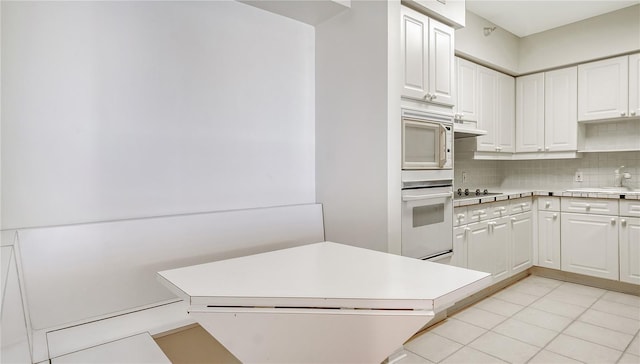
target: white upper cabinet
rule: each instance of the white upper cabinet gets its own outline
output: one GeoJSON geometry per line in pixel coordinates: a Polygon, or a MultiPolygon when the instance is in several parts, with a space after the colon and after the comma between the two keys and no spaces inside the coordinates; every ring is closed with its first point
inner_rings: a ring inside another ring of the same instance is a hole
{"type": "Polygon", "coordinates": [[[454,31],[451,27],[430,18],[418,12],[403,6],[401,10],[401,48],[402,80],[402,96],[419,100],[451,106],[455,103],[454,31]]]}
{"type": "Polygon", "coordinates": [[[515,152],[515,78],[508,75],[497,72],[497,96],[496,100],[497,104],[496,127],[498,131],[496,142],[500,152],[506,152],[511,153],[515,152]]]}
{"type": "Polygon", "coordinates": [[[577,145],[577,66],[544,73],[545,77],[544,87],[545,91],[544,111],[544,129],[545,151],[577,151],[577,145]]]}
{"type": "Polygon", "coordinates": [[[478,122],[478,113],[477,98],[476,94],[477,90],[477,66],[475,63],[456,57],[456,72],[457,88],[456,93],[457,97],[456,108],[456,118],[463,120],[478,122]]]}
{"type": "Polygon", "coordinates": [[[516,78],[516,85],[516,152],[539,152],[544,150],[544,103],[545,99],[544,88],[544,73],[539,73],[516,78]]]}
{"type": "Polygon", "coordinates": [[[478,128],[487,131],[486,135],[477,137],[477,151],[494,152],[506,152],[510,153],[514,152],[514,99],[515,95],[514,78],[479,65],[477,67],[477,110],[478,128]]]}
{"type": "Polygon", "coordinates": [[[497,144],[497,134],[499,130],[496,125],[497,105],[496,101],[497,89],[497,72],[482,66],[477,66],[477,82],[478,122],[478,128],[487,131],[486,135],[477,137],[477,151],[495,152],[499,151],[497,144]]]}
{"type": "Polygon", "coordinates": [[[587,121],[625,117],[629,115],[629,71],[629,56],[619,57],[578,65],[578,121],[587,121]]]}
{"type": "Polygon", "coordinates": [[[577,150],[577,67],[571,67],[562,69],[520,77],[516,78],[516,153],[539,152],[561,152],[577,150]]]}
{"type": "Polygon", "coordinates": [[[449,23],[453,24],[456,29],[465,27],[465,21],[466,17],[465,10],[465,0],[406,0],[406,2],[412,4],[412,6],[423,10],[428,14],[444,20],[449,23]]]}
{"type": "Polygon", "coordinates": [[[629,56],[629,115],[633,117],[634,116],[640,116],[640,53],[638,54],[634,54],[629,56]]]}

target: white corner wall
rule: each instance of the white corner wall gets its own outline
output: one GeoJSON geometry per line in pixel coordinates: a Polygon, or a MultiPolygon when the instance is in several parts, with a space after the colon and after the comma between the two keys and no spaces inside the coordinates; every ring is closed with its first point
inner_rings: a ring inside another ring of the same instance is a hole
{"type": "Polygon", "coordinates": [[[456,55],[478,62],[509,74],[517,74],[518,70],[518,50],[520,38],[509,32],[498,27],[488,36],[484,36],[484,28],[496,26],[484,18],[479,16],[474,13],[466,11],[466,23],[465,27],[455,31],[455,43],[456,55]]]}
{"type": "Polygon", "coordinates": [[[206,2],[2,2],[2,96],[1,156],[2,160],[2,229],[7,229],[187,213],[296,204],[315,202],[314,139],[315,40],[313,27],[233,1],[206,2]]]}
{"type": "Polygon", "coordinates": [[[520,39],[518,55],[519,63],[518,69],[520,74],[530,73],[547,69],[633,52],[640,50],[640,5],[635,5],[623,9],[525,37],[520,39]]]}
{"type": "Polygon", "coordinates": [[[317,203],[323,203],[325,231],[325,236],[327,240],[383,251],[388,250],[388,94],[387,90],[388,82],[387,54],[388,50],[388,5],[386,1],[352,1],[350,10],[319,24],[316,28],[316,185],[317,203]]]}

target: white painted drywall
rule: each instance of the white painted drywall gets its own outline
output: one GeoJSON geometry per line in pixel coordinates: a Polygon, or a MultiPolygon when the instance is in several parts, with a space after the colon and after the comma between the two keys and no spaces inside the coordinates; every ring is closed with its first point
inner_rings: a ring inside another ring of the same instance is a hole
{"type": "Polygon", "coordinates": [[[518,55],[519,63],[518,69],[521,74],[534,72],[546,69],[608,57],[620,54],[635,52],[640,50],[640,4],[630,7],[536,34],[521,38],[518,55]]]}
{"type": "Polygon", "coordinates": [[[4,363],[32,363],[31,356],[28,332],[25,317],[25,313],[23,307],[23,298],[20,289],[20,282],[18,277],[17,266],[13,246],[2,246],[0,250],[2,265],[0,272],[2,281],[0,317],[2,324],[0,327],[0,361],[4,363]]]}
{"type": "Polygon", "coordinates": [[[486,19],[468,11],[466,13],[466,24],[465,28],[455,30],[455,43],[456,55],[472,60],[476,61],[482,64],[512,75],[518,74],[518,56],[519,38],[513,34],[499,27],[486,36],[483,28],[487,27],[491,28],[496,26],[486,19]]]}
{"type": "Polygon", "coordinates": [[[234,1],[205,2],[2,2],[2,227],[6,229],[186,213],[308,203],[315,201],[314,140],[314,29],[308,25],[234,1]]]}
{"type": "Polygon", "coordinates": [[[350,10],[316,26],[316,201],[323,204],[325,229],[325,236],[327,240],[383,251],[387,251],[388,227],[388,129],[387,88],[388,82],[387,49],[387,1],[352,1],[350,10]]]}

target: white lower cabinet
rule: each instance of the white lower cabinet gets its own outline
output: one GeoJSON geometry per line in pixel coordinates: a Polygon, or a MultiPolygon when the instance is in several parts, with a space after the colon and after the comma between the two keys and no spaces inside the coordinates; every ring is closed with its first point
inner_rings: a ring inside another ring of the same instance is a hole
{"type": "Polygon", "coordinates": [[[533,234],[533,213],[529,211],[529,212],[518,214],[511,216],[511,250],[510,268],[511,274],[515,274],[524,271],[532,266],[533,234]]]}
{"type": "Polygon", "coordinates": [[[614,280],[619,280],[618,256],[618,217],[614,216],[568,213],[562,212],[561,217],[561,270],[614,280]]]}
{"type": "Polygon", "coordinates": [[[533,223],[531,207],[531,197],[476,205],[456,209],[455,222],[458,226],[454,227],[454,241],[453,246],[454,256],[450,264],[461,267],[491,273],[495,283],[527,269],[532,266],[533,236],[533,223]],[[471,223],[465,224],[461,221],[470,221],[471,223]]]}
{"type": "Polygon", "coordinates": [[[634,217],[620,217],[619,240],[620,250],[619,254],[620,264],[620,281],[637,284],[640,284],[640,218],[634,217]]]}
{"type": "Polygon", "coordinates": [[[560,237],[560,213],[557,211],[539,211],[538,214],[537,226],[538,234],[538,266],[559,270],[561,269],[560,258],[560,237]]]}
{"type": "Polygon", "coordinates": [[[451,265],[464,268],[467,268],[467,234],[470,229],[466,226],[458,226],[453,228],[453,234],[454,238],[453,243],[453,249],[454,253],[452,258],[450,262],[451,265]]]}
{"type": "Polygon", "coordinates": [[[475,223],[468,226],[467,239],[467,267],[470,269],[491,273],[494,283],[503,279],[508,272],[508,255],[509,237],[510,233],[509,228],[509,219],[506,217],[482,222],[475,223]]]}

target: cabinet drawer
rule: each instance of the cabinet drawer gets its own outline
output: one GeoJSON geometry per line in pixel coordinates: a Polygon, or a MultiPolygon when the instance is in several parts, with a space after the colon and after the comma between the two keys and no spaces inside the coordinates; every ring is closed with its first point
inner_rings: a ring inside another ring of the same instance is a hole
{"type": "Polygon", "coordinates": [[[474,205],[468,207],[468,219],[470,223],[473,222],[483,221],[489,219],[497,218],[508,215],[508,201],[500,201],[496,202],[474,205]]]}
{"type": "Polygon", "coordinates": [[[605,199],[583,198],[561,198],[561,211],[566,212],[585,213],[607,215],[618,215],[618,200],[614,199],[605,199]]]}
{"type": "Polygon", "coordinates": [[[639,217],[640,217],[640,200],[624,200],[624,199],[619,201],[620,205],[620,216],[639,217]]]}
{"type": "Polygon", "coordinates": [[[538,204],[538,211],[560,211],[560,198],[558,197],[550,197],[543,196],[537,198],[538,204]]]}
{"type": "Polygon", "coordinates": [[[468,209],[465,205],[465,207],[458,207],[454,208],[454,226],[458,226],[467,224],[469,222],[468,215],[468,209]]]}
{"type": "Polygon", "coordinates": [[[512,200],[509,200],[509,213],[511,214],[515,214],[524,212],[531,211],[532,207],[532,199],[531,197],[528,197],[524,198],[520,198],[512,200]]]}

